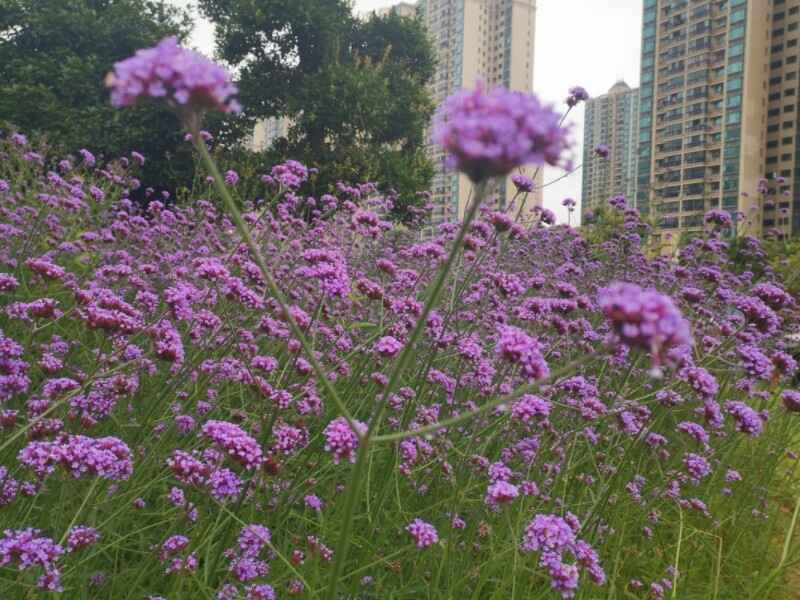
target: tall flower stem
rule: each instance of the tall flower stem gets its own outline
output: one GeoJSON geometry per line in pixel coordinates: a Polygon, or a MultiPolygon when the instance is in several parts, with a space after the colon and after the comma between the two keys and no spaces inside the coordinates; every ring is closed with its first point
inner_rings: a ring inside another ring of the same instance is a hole
{"type": "Polygon", "coordinates": [[[325,595],[325,600],[334,600],[348,554],[355,507],[361,492],[370,445],[374,432],[380,427],[390,396],[398,386],[399,382],[413,355],[413,349],[419,340],[426,325],[428,316],[436,304],[458,255],[461,250],[464,239],[486,194],[488,182],[482,181],[475,184],[475,193],[466,213],[464,220],[453,242],[449,255],[441,267],[433,284],[423,309],[406,343],[395,364],[382,397],[371,418],[366,432],[360,439],[356,462],[352,472],[345,501],[343,524],[335,554],[335,563],[325,595]]]}
{"type": "Polygon", "coordinates": [[[353,431],[357,431],[354,420],[341,399],[333,387],[324,370],[315,355],[313,348],[290,312],[288,301],[276,283],[266,263],[243,218],[239,209],[226,186],[225,181],[199,133],[199,128],[195,125],[190,128],[194,145],[203,163],[213,177],[216,188],[222,198],[229,213],[237,229],[266,282],[271,294],[278,302],[290,326],[293,335],[299,342],[315,374],[328,396],[333,400],[339,412],[347,421],[353,431]]]}

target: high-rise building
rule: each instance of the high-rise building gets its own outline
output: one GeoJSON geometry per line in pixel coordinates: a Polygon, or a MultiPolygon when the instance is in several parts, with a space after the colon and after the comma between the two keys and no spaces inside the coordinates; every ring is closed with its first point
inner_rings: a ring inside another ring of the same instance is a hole
{"type": "Polygon", "coordinates": [[[763,231],[785,236],[800,234],[800,132],[798,128],[798,91],[800,67],[800,0],[772,0],[771,22],[767,24],[770,32],[770,58],[767,94],[766,159],[764,174],[769,180],[763,204],[763,231]]]}
{"type": "Polygon", "coordinates": [[[632,200],[635,196],[636,188],[636,164],[638,156],[638,148],[639,90],[630,88],[624,81],[618,81],[607,94],[588,100],[585,105],[582,198],[582,213],[621,193],[632,200]],[[607,159],[597,155],[594,149],[602,145],[606,146],[609,153],[607,159]]]}
{"type": "MultiPolygon", "coordinates": [[[[692,235],[702,229],[704,213],[716,207],[745,216],[737,220],[738,233],[760,235],[762,227],[761,207],[756,192],[766,164],[767,119],[767,97],[769,86],[773,3],[783,5],[790,4],[785,0],[644,0],[641,71],[637,208],[656,217],[660,241],[674,243],[684,234],[692,235]]],[[[785,136],[795,137],[795,116],[787,129],[778,123],[785,136]]]]}
{"type": "MultiPolygon", "coordinates": [[[[420,0],[418,7],[419,13],[428,30],[436,53],[437,65],[429,90],[437,107],[450,95],[463,88],[473,88],[480,79],[490,88],[501,85],[514,90],[532,92],[536,1],[532,0],[420,0]]],[[[444,155],[438,148],[429,144],[429,154],[437,169],[432,185],[434,207],[433,224],[440,222],[448,212],[462,216],[468,203],[472,186],[467,177],[444,169],[444,155]]],[[[499,197],[501,205],[507,206],[516,192],[510,178],[498,183],[493,192],[499,197]]],[[[541,204],[541,190],[531,204],[541,204]]]]}
{"type": "Polygon", "coordinates": [[[378,16],[383,17],[388,15],[394,13],[402,17],[413,18],[417,15],[417,9],[416,4],[409,2],[401,2],[384,8],[378,9],[374,11],[378,16]]]}

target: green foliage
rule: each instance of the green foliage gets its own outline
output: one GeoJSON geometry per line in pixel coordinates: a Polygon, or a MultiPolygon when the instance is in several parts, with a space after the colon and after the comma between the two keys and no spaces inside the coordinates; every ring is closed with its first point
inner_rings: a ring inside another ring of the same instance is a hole
{"type": "Polygon", "coordinates": [[[416,191],[428,186],[434,170],[422,151],[425,130],[434,109],[425,87],[434,73],[433,51],[420,22],[392,14],[360,22],[353,17],[349,3],[341,0],[304,0],[288,3],[281,0],[271,0],[255,3],[245,0],[199,0],[202,11],[216,26],[218,55],[239,70],[240,97],[247,115],[228,121],[233,123],[229,141],[240,140],[257,119],[290,116],[294,124],[287,138],[267,151],[264,162],[269,164],[292,158],[321,169],[325,176],[317,178],[314,193],[326,193],[336,181],[375,181],[383,192],[393,188],[399,195],[399,208],[418,204],[416,191]]]}
{"type": "Polygon", "coordinates": [[[785,283],[786,288],[792,295],[796,297],[800,296],[800,239],[796,237],[786,239],[765,241],[764,248],[768,255],[770,264],[781,277],[785,283]]]}
{"type": "Polygon", "coordinates": [[[143,104],[125,112],[110,107],[103,80],[115,63],[171,34],[183,37],[189,33],[191,22],[185,13],[161,0],[0,0],[0,129],[17,128],[27,134],[46,137],[51,144],[66,151],[74,151],[83,147],[110,158],[136,150],[146,155],[145,176],[151,183],[187,181],[191,174],[192,161],[190,150],[183,142],[176,117],[164,107],[143,104]]]}

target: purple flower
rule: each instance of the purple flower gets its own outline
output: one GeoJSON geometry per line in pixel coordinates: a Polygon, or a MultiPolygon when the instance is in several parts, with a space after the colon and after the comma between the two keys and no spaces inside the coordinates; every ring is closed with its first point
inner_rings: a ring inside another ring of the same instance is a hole
{"type": "Polygon", "coordinates": [[[96,158],[89,150],[85,149],[81,149],[79,152],[85,165],[90,168],[96,165],[96,158]]]}
{"type": "Polygon", "coordinates": [[[550,402],[532,394],[524,394],[511,406],[511,416],[515,419],[527,423],[536,417],[546,418],[550,415],[551,406],[550,402]]]}
{"type": "Polygon", "coordinates": [[[474,181],[507,174],[515,168],[530,164],[557,166],[562,162],[562,155],[568,146],[567,131],[561,127],[559,115],[548,106],[542,105],[535,96],[498,88],[488,93],[479,84],[474,91],[464,90],[448,98],[437,114],[433,136],[434,141],[446,151],[448,167],[464,172],[474,181]]]}
{"type": "Polygon", "coordinates": [[[753,437],[759,436],[763,429],[763,422],[759,413],[744,403],[739,401],[730,401],[725,403],[726,410],[733,416],[736,423],[736,429],[753,437]]]}
{"type": "Polygon", "coordinates": [[[226,451],[232,459],[251,470],[258,468],[262,461],[262,451],[257,441],[248,435],[237,425],[225,421],[209,420],[202,426],[201,435],[215,443],[226,451]]]}
{"type": "Polygon", "coordinates": [[[793,390],[785,390],[781,395],[781,399],[785,407],[789,411],[796,412],[800,412],[800,392],[793,390]]]}
{"type": "Polygon", "coordinates": [[[391,336],[384,336],[379,339],[374,346],[375,352],[381,356],[388,357],[393,357],[403,348],[403,344],[395,338],[391,336]]]}
{"type": "Polygon", "coordinates": [[[563,518],[552,514],[539,514],[526,526],[521,546],[522,552],[532,552],[539,551],[560,553],[574,545],[576,541],[575,532],[563,518]]]}
{"type": "Polygon", "coordinates": [[[535,186],[533,179],[523,174],[519,173],[516,173],[512,175],[511,179],[517,190],[521,192],[526,192],[528,193],[533,191],[535,186]]]}
{"type": "Polygon", "coordinates": [[[691,476],[697,479],[703,479],[711,473],[711,467],[708,461],[702,456],[692,453],[687,453],[684,457],[684,466],[691,476]]]}
{"type": "Polygon", "coordinates": [[[301,186],[309,177],[309,169],[301,163],[295,160],[289,160],[271,168],[271,176],[281,185],[290,189],[295,189],[301,186]]]}
{"type": "Polygon", "coordinates": [[[753,345],[743,345],[738,348],[737,352],[748,375],[762,379],[768,379],[772,374],[774,367],[773,362],[757,347],[753,345]]]}
{"type": "Polygon", "coordinates": [[[712,209],[705,214],[704,219],[705,223],[708,224],[718,225],[722,228],[727,229],[733,227],[733,222],[729,212],[718,209],[712,209]]]}
{"type": "Polygon", "coordinates": [[[91,438],[77,435],[59,441],[51,442],[33,441],[21,450],[18,457],[21,463],[33,470],[41,479],[52,473],[57,465],[61,465],[77,478],[87,473],[111,480],[119,481],[128,479],[133,471],[130,448],[116,437],[91,438]]]}
{"type": "Polygon", "coordinates": [[[259,555],[263,547],[269,543],[271,539],[271,533],[269,529],[259,524],[252,524],[244,527],[241,531],[238,540],[238,545],[242,555],[246,557],[255,558],[259,555]]]}
{"type": "Polygon", "coordinates": [[[277,597],[273,588],[273,587],[267,584],[257,584],[253,585],[245,586],[246,600],[276,600],[277,597]]]}
{"type": "Polygon", "coordinates": [[[224,179],[227,185],[234,186],[239,182],[239,176],[237,172],[233,170],[227,170],[224,176],[224,179]]]}
{"type": "Polygon", "coordinates": [[[511,502],[519,495],[519,488],[515,485],[511,484],[506,481],[500,480],[490,485],[487,489],[485,499],[485,503],[490,506],[494,506],[511,502]]]}
{"type": "Polygon", "coordinates": [[[438,542],[438,533],[434,526],[416,517],[405,529],[412,535],[418,548],[426,548],[438,542]]]}
{"type": "MultiPolygon", "coordinates": [[[[325,439],[325,450],[331,452],[333,456],[334,463],[337,464],[343,459],[355,462],[355,451],[358,447],[358,435],[350,427],[347,421],[344,417],[338,417],[329,423],[323,432],[325,439]]],[[[364,434],[367,430],[367,425],[355,420],[355,425],[359,430],[358,434],[364,434]]]]}
{"type": "Polygon", "coordinates": [[[594,149],[594,153],[599,157],[604,159],[608,158],[610,154],[610,150],[608,145],[602,143],[597,145],[594,149]]]}
{"type": "Polygon", "coordinates": [[[569,89],[568,94],[566,101],[567,104],[570,108],[575,106],[582,101],[587,101],[590,97],[587,91],[583,87],[579,86],[575,86],[569,89]]]}
{"type": "Polygon", "coordinates": [[[612,324],[625,345],[643,347],[652,353],[654,366],[659,366],[667,357],[667,351],[673,348],[691,344],[691,335],[689,325],[670,298],[654,290],[644,290],[635,284],[627,283],[614,283],[598,292],[598,304],[612,324]]]}
{"type": "Polygon", "coordinates": [[[168,37],[154,47],[140,50],[133,56],[115,64],[113,72],[106,78],[106,84],[111,90],[111,103],[117,107],[131,106],[143,98],[165,99],[178,107],[190,107],[198,109],[215,108],[227,113],[236,113],[240,111],[239,103],[233,98],[238,91],[232,82],[231,74],[199,53],[181,47],[175,37],[168,37]]]}
{"type": "Polygon", "coordinates": [[[74,526],[69,532],[67,539],[67,552],[72,553],[95,543],[100,539],[100,534],[96,529],[85,526],[74,526]]]}
{"type": "Polygon", "coordinates": [[[0,566],[16,565],[20,572],[37,566],[42,568],[44,572],[37,582],[37,586],[41,589],[51,591],[61,591],[60,580],[60,573],[56,565],[57,560],[64,554],[63,548],[51,539],[41,535],[38,529],[29,528],[18,530],[5,530],[4,535],[0,540],[0,566]]]}
{"type": "Polygon", "coordinates": [[[521,367],[523,373],[530,379],[542,379],[548,377],[550,372],[548,364],[542,355],[542,346],[537,340],[515,326],[501,326],[499,330],[499,337],[496,347],[496,352],[500,357],[521,367]]]}

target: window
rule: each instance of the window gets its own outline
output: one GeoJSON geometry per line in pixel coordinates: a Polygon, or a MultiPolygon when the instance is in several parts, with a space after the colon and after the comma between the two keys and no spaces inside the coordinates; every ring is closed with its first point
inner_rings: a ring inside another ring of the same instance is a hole
{"type": "Polygon", "coordinates": [[[795,105],[791,104],[789,105],[784,106],[783,111],[785,113],[794,112],[795,110],[795,105]]]}
{"type": "Polygon", "coordinates": [[[741,122],[741,111],[731,111],[727,113],[726,124],[732,124],[741,122]]]}

